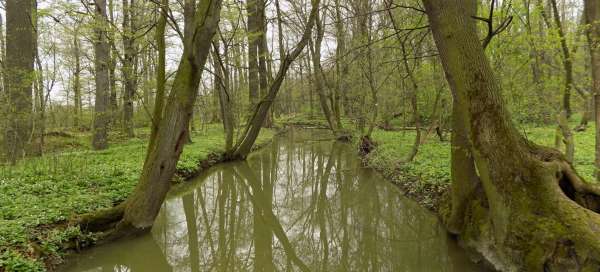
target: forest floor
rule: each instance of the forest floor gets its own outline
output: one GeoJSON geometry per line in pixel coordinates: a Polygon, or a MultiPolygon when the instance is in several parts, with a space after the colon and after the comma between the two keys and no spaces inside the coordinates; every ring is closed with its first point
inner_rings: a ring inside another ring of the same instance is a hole
{"type": "MultiPolygon", "coordinates": [[[[127,140],[112,134],[110,148],[103,151],[94,151],[89,149],[90,135],[76,132],[58,133],[47,137],[53,152],[40,157],[27,158],[15,166],[0,166],[0,234],[0,271],[44,271],[44,265],[60,261],[63,251],[61,246],[70,241],[82,239],[79,229],[75,227],[64,227],[68,220],[74,216],[113,206],[123,201],[134,188],[142,168],[147,146],[148,129],[140,129],[137,133],[137,138],[127,140]]],[[[177,167],[176,182],[192,176],[200,170],[218,161],[218,155],[223,152],[224,138],[222,125],[207,125],[204,130],[193,133],[192,142],[185,147],[177,167]]],[[[273,130],[263,129],[255,145],[260,146],[270,141],[275,134],[273,130]]]]}

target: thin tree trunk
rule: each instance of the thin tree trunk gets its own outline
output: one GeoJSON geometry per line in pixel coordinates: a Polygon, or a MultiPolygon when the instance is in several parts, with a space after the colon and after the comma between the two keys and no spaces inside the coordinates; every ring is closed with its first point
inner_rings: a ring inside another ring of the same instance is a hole
{"type": "Polygon", "coordinates": [[[218,94],[219,98],[220,109],[221,117],[225,133],[225,150],[230,150],[233,145],[233,135],[234,129],[233,110],[230,92],[230,85],[228,76],[229,72],[226,65],[223,61],[219,54],[219,43],[216,38],[213,42],[213,64],[215,72],[215,89],[218,94]]]}
{"type": "Polygon", "coordinates": [[[571,116],[572,112],[570,104],[570,97],[573,84],[573,68],[571,56],[567,43],[567,39],[564,30],[563,25],[560,18],[560,14],[558,10],[556,0],[550,0],[551,5],[553,10],[554,19],[559,36],[563,57],[563,63],[565,75],[565,84],[563,94],[563,108],[566,113],[567,120],[569,120],[571,116]]]}
{"type": "MultiPolygon", "coordinates": [[[[318,13],[315,21],[316,31],[316,36],[313,42],[309,42],[312,57],[313,71],[314,71],[313,76],[315,84],[315,87],[324,116],[331,130],[336,134],[337,128],[337,124],[336,124],[328,103],[328,100],[325,93],[324,82],[324,78],[321,72],[321,47],[322,41],[324,37],[324,24],[325,22],[321,20],[321,17],[318,13]]],[[[323,14],[327,13],[324,10],[323,14]]]]}
{"type": "Polygon", "coordinates": [[[75,65],[73,72],[73,85],[74,107],[74,126],[79,128],[80,124],[81,112],[82,108],[81,91],[81,70],[82,72],[81,63],[81,49],[79,37],[79,27],[75,27],[73,33],[73,53],[75,65]]]}
{"type": "Polygon", "coordinates": [[[595,119],[595,174],[596,180],[600,180],[600,4],[598,1],[584,0],[586,23],[590,25],[588,29],[587,34],[591,57],[592,91],[595,119]]]}

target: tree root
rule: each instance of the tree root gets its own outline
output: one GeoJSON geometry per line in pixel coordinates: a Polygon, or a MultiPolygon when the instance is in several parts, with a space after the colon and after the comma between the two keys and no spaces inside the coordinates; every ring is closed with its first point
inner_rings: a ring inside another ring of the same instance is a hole
{"type": "Polygon", "coordinates": [[[361,142],[359,148],[359,155],[364,156],[368,155],[370,152],[376,148],[376,143],[372,140],[370,136],[365,136],[361,137],[361,142]]]}
{"type": "Polygon", "coordinates": [[[597,213],[600,213],[600,186],[585,182],[573,169],[571,165],[565,162],[559,162],[559,172],[556,174],[559,181],[559,185],[567,197],[582,206],[597,213]]]}
{"type": "MultiPolygon", "coordinates": [[[[600,194],[600,186],[587,183],[578,175],[573,167],[559,151],[549,148],[539,148],[533,145],[530,151],[519,155],[523,160],[522,169],[506,168],[494,173],[492,186],[505,186],[496,188],[496,194],[489,198],[483,190],[477,190],[468,199],[464,209],[462,223],[456,231],[458,238],[465,247],[477,251],[498,270],[505,271],[600,271],[600,194]],[[492,208],[500,203],[500,214],[492,208]]],[[[449,219],[449,209],[441,211],[443,219],[449,219]]]]}
{"type": "Polygon", "coordinates": [[[73,224],[80,226],[80,229],[85,232],[103,232],[112,229],[122,220],[126,204],[122,203],[118,205],[111,208],[106,209],[83,215],[79,218],[75,218],[73,224]]]}

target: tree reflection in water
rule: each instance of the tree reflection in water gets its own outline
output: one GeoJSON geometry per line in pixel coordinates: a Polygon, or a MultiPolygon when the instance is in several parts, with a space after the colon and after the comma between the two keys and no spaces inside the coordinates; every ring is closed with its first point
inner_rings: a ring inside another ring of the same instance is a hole
{"type": "Polygon", "coordinates": [[[73,271],[93,271],[98,267],[106,271],[261,271],[480,271],[448,237],[433,215],[401,196],[395,187],[368,169],[363,169],[351,145],[325,140],[328,133],[300,131],[294,131],[275,139],[272,145],[250,156],[247,162],[227,163],[213,168],[193,182],[176,189],[164,204],[151,235],[109,245],[112,251],[100,247],[79,258],[87,260],[88,266],[73,271]]]}

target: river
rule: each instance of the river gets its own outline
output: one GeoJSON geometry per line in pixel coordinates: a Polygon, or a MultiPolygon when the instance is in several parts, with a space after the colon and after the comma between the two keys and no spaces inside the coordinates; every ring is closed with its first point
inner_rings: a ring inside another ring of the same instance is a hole
{"type": "Polygon", "coordinates": [[[93,248],[70,257],[62,271],[253,271],[483,271],[482,267],[472,262],[439,223],[435,215],[403,196],[397,188],[372,170],[363,168],[353,145],[333,141],[327,131],[294,129],[275,138],[271,144],[252,154],[247,161],[220,164],[211,168],[195,179],[173,189],[163,205],[151,233],[139,237],[122,240],[93,248]]]}

